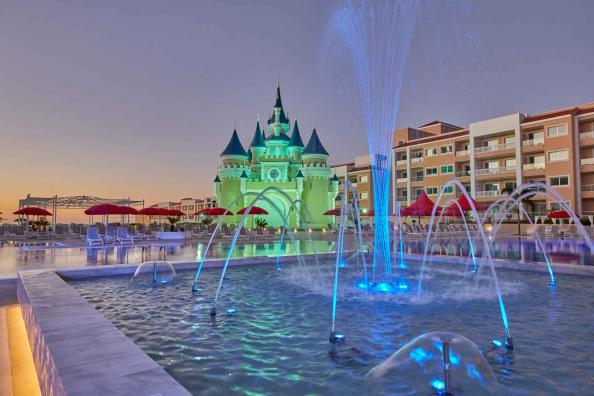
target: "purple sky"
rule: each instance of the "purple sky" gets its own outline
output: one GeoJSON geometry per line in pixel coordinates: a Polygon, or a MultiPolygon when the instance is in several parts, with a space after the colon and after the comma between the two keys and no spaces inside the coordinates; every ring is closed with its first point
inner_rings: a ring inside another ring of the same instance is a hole
{"type": "MultiPolygon", "coordinates": [[[[0,212],[14,212],[17,198],[29,193],[42,196],[87,194],[111,197],[145,198],[148,203],[210,194],[219,156],[236,124],[243,144],[249,144],[259,112],[264,120],[273,107],[276,77],[279,72],[284,103],[292,120],[297,114],[305,140],[315,125],[334,163],[346,161],[367,151],[356,91],[350,79],[352,67],[326,32],[334,4],[329,1],[136,1],[64,2],[4,0],[0,9],[0,212]]],[[[399,115],[399,126],[416,126],[438,118],[465,127],[468,122],[515,112],[534,113],[594,101],[594,1],[436,1],[426,1],[415,30],[399,115]]]]}

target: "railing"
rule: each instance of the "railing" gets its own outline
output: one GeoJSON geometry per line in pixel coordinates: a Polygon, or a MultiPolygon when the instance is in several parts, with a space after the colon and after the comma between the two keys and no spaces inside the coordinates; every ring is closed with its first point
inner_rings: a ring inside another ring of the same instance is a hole
{"type": "Polygon", "coordinates": [[[418,176],[413,176],[410,178],[411,182],[420,182],[424,180],[424,176],[422,175],[418,176]]]}
{"type": "Polygon", "coordinates": [[[465,156],[469,155],[469,150],[459,150],[461,151],[456,151],[456,156],[465,156]]]}
{"type": "Polygon", "coordinates": [[[513,149],[515,146],[515,142],[507,142],[509,143],[500,144],[496,145],[479,147],[475,148],[475,152],[478,153],[488,152],[513,149]]]}
{"type": "Polygon", "coordinates": [[[593,165],[594,163],[594,158],[584,158],[580,160],[581,165],[593,165]]]}
{"type": "Polygon", "coordinates": [[[494,197],[504,195],[499,191],[476,191],[475,194],[476,197],[494,197]]]}
{"type": "Polygon", "coordinates": [[[542,169],[546,168],[544,163],[529,163],[527,164],[523,164],[523,170],[542,169]]]}
{"type": "Polygon", "coordinates": [[[526,140],[522,141],[522,146],[532,146],[537,145],[544,144],[544,138],[538,138],[534,139],[526,140]]]}
{"type": "Polygon", "coordinates": [[[409,178],[403,177],[405,178],[397,178],[396,181],[398,183],[406,183],[408,179],[409,178]]]}
{"type": "Polygon", "coordinates": [[[594,192],[594,185],[592,184],[588,184],[590,185],[582,185],[581,187],[581,191],[584,192],[594,192]]]}
{"type": "Polygon", "coordinates": [[[411,163],[419,163],[423,162],[423,157],[416,157],[411,159],[411,163]]]}
{"type": "Polygon", "coordinates": [[[400,160],[396,161],[396,165],[405,165],[407,164],[407,160],[406,159],[404,160],[400,160]]]}
{"type": "Polygon", "coordinates": [[[590,139],[594,138],[594,131],[590,132],[588,132],[579,134],[580,141],[581,140],[586,139],[590,139]]]}
{"type": "Polygon", "coordinates": [[[491,168],[479,169],[475,171],[477,176],[479,175],[492,174],[515,172],[516,168],[515,166],[503,166],[505,167],[491,168]]]}
{"type": "Polygon", "coordinates": [[[456,172],[456,176],[459,177],[470,176],[470,171],[468,170],[464,170],[462,171],[458,171],[456,172]]]}

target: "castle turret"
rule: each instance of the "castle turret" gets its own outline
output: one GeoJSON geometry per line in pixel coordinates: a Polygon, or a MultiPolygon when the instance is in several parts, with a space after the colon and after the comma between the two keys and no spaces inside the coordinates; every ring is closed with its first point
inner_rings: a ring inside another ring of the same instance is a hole
{"type": "Polygon", "coordinates": [[[336,206],[336,199],[338,195],[339,191],[339,180],[335,173],[331,179],[330,178],[331,185],[331,189],[329,192],[329,208],[333,210],[336,206]]]}
{"type": "Polygon", "coordinates": [[[329,204],[327,199],[316,199],[313,197],[328,197],[330,170],[326,162],[329,155],[319,138],[315,128],[302,154],[303,165],[302,170],[304,177],[304,188],[302,196],[304,201],[308,203],[311,218],[309,226],[313,228],[324,228],[327,224],[327,218],[323,213],[329,209],[329,204]]]}
{"type": "Polygon", "coordinates": [[[267,150],[264,135],[260,127],[259,119],[257,122],[256,129],[249,148],[249,159],[252,165],[252,174],[255,175],[258,180],[261,179],[261,165],[260,160],[267,150]]]}
{"type": "Polygon", "coordinates": [[[218,203],[219,202],[220,202],[221,183],[221,181],[218,175],[217,175],[214,180],[213,182],[214,186],[214,193],[218,203]]]}
{"type": "Polygon", "coordinates": [[[288,147],[289,156],[293,159],[297,159],[304,150],[304,145],[301,137],[297,120],[295,120],[293,131],[289,142],[288,147]]]}
{"type": "MultiPolygon", "coordinates": [[[[236,130],[234,130],[230,140],[224,151],[220,154],[223,164],[219,167],[218,176],[220,183],[219,194],[216,196],[220,206],[226,208],[238,197],[242,194],[241,187],[241,176],[247,172],[251,172],[249,167],[248,156],[243,146],[240,141],[236,130]]],[[[241,200],[237,203],[230,209],[234,213],[243,207],[243,203],[241,200]]],[[[227,217],[232,217],[232,219],[225,219],[225,221],[234,222],[238,216],[224,216],[227,217]]]]}

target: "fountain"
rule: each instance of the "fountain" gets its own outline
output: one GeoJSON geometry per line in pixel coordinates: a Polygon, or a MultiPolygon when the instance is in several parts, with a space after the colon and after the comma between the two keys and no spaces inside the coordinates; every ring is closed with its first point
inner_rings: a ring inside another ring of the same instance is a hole
{"type": "Polygon", "coordinates": [[[139,264],[130,282],[132,286],[153,287],[161,287],[170,284],[174,280],[176,272],[171,263],[164,261],[150,261],[139,264]]]}

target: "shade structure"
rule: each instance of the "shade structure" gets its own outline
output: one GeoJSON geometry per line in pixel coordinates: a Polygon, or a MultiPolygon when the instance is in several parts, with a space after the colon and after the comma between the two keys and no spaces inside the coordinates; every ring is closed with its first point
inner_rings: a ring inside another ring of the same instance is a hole
{"type": "Polygon", "coordinates": [[[127,214],[123,208],[117,205],[108,204],[99,204],[85,210],[84,213],[87,215],[118,215],[127,214]]]}
{"type": "Polygon", "coordinates": [[[203,215],[214,216],[229,215],[233,215],[233,212],[224,208],[218,207],[214,207],[210,208],[205,208],[198,211],[193,214],[196,215],[203,215]]]}
{"type": "Polygon", "coordinates": [[[323,213],[324,215],[335,216],[340,216],[341,214],[341,209],[339,208],[335,208],[337,209],[332,209],[327,211],[323,213]]]}
{"type": "Polygon", "coordinates": [[[567,211],[563,210],[558,210],[560,211],[555,211],[548,214],[547,215],[548,218],[553,219],[567,219],[571,217],[571,216],[567,211]]]}
{"type": "Polygon", "coordinates": [[[167,216],[174,217],[184,216],[187,215],[183,212],[179,210],[173,209],[169,209],[171,210],[167,210],[167,216]]]}
{"type": "Polygon", "coordinates": [[[42,208],[36,207],[25,207],[14,212],[12,213],[16,215],[37,216],[52,216],[52,213],[42,208]]]}
{"type": "Polygon", "coordinates": [[[165,216],[168,210],[163,208],[153,207],[147,207],[149,208],[144,208],[138,211],[139,216],[140,215],[159,216],[165,216]]]}
{"type": "Polygon", "coordinates": [[[129,206],[120,206],[122,212],[124,212],[121,214],[130,215],[138,215],[139,213],[140,212],[136,209],[129,206]]]}
{"type": "MultiPolygon", "coordinates": [[[[471,211],[472,209],[470,204],[467,198],[466,199],[466,195],[462,194],[457,200],[460,205],[461,209],[465,211],[471,211]]],[[[487,210],[488,207],[478,202],[471,197],[469,198],[477,211],[483,211],[487,210]]]]}
{"type": "MultiPolygon", "coordinates": [[[[253,206],[250,210],[248,214],[251,215],[267,215],[268,213],[265,209],[255,206],[253,206]]],[[[247,209],[248,208],[243,208],[236,213],[242,215],[246,213],[247,209]]]]}
{"type": "MultiPolygon", "coordinates": [[[[425,191],[421,191],[421,192],[415,201],[409,206],[400,211],[401,216],[411,216],[420,217],[431,216],[432,212],[435,205],[433,201],[428,197],[425,191]]],[[[436,213],[440,213],[441,207],[438,207],[436,213]]]]}
{"type": "MultiPolygon", "coordinates": [[[[443,216],[450,217],[461,217],[463,216],[463,212],[461,212],[459,206],[454,203],[450,204],[447,208],[443,209],[441,213],[443,216]]],[[[440,214],[440,212],[437,213],[440,214]]]]}

